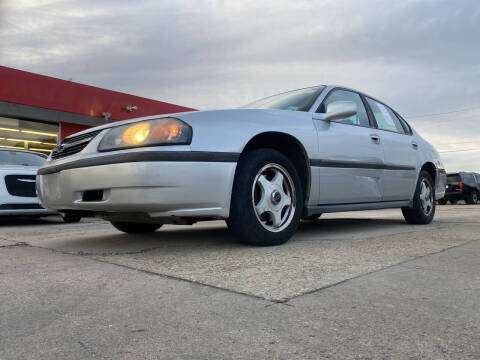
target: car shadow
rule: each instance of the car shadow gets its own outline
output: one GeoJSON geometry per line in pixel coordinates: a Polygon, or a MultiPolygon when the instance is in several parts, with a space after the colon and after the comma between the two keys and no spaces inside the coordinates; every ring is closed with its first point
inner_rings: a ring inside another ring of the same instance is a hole
{"type": "MultiPolygon", "coordinates": [[[[213,223],[203,223],[193,226],[165,226],[158,231],[150,234],[125,234],[117,231],[112,227],[101,227],[101,232],[89,232],[84,230],[68,233],[68,236],[42,240],[35,240],[41,246],[84,255],[115,255],[141,253],[148,252],[152,250],[162,249],[167,252],[206,251],[228,249],[228,250],[243,249],[249,246],[236,239],[223,221],[217,221],[213,223]]],[[[361,237],[365,238],[378,236],[390,232],[397,232],[408,231],[408,227],[403,220],[398,219],[339,218],[341,219],[322,219],[302,222],[293,238],[287,243],[289,246],[306,241],[339,241],[349,238],[361,237]]]]}
{"type": "Polygon", "coordinates": [[[62,218],[58,216],[44,217],[35,218],[31,217],[7,216],[0,216],[0,227],[5,226],[35,226],[42,225],[46,226],[53,225],[57,225],[63,222],[62,218]]]}

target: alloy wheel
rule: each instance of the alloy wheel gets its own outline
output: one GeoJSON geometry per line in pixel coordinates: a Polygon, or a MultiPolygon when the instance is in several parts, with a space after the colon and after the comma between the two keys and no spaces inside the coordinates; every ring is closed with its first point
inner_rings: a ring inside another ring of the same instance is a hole
{"type": "Polygon", "coordinates": [[[421,205],[424,212],[427,216],[430,215],[431,212],[433,208],[433,192],[430,183],[425,179],[423,179],[421,183],[420,192],[419,196],[421,205]]]}
{"type": "Polygon", "coordinates": [[[292,179],[286,169],[277,164],[272,163],[266,165],[259,170],[254,180],[252,188],[252,202],[257,219],[264,228],[272,232],[277,232],[281,231],[290,225],[295,214],[296,194],[295,187],[292,179]]]}

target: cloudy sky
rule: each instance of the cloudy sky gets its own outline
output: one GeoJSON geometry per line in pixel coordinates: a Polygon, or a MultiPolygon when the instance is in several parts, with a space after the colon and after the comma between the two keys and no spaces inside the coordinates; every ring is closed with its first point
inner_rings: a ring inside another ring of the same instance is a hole
{"type": "Polygon", "coordinates": [[[441,152],[448,171],[469,170],[480,171],[480,2],[476,0],[404,0],[400,1],[340,0],[307,1],[303,0],[211,0],[82,0],[72,1],[50,0],[0,0],[0,64],[25,70],[201,109],[236,107],[261,97],[286,90],[319,84],[334,83],[358,88],[388,103],[407,118],[414,127],[441,152]]]}

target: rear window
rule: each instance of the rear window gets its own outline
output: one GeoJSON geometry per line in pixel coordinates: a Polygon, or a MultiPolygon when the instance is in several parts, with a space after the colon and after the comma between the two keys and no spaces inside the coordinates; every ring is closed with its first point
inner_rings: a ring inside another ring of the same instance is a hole
{"type": "Polygon", "coordinates": [[[452,183],[458,183],[460,181],[460,177],[459,174],[454,174],[452,175],[447,175],[447,183],[451,184],[452,183]]]}

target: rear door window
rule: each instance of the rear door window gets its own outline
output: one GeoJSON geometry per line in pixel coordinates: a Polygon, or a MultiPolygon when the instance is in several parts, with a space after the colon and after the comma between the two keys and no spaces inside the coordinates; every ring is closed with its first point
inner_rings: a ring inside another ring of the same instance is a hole
{"type": "Polygon", "coordinates": [[[366,97],[368,103],[372,111],[376,121],[379,129],[384,130],[395,132],[402,134],[406,134],[406,131],[402,125],[400,120],[392,110],[385,105],[370,98],[366,97]]]}

